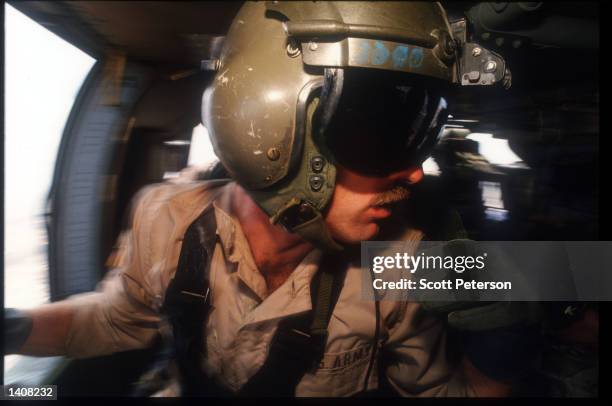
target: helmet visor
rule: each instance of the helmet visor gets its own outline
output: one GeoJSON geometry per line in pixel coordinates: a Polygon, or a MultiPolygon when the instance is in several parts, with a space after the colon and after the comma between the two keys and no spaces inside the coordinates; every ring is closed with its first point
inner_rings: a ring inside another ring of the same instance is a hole
{"type": "Polygon", "coordinates": [[[446,102],[442,97],[446,85],[425,77],[377,70],[352,68],[345,71],[341,94],[334,112],[326,126],[322,131],[321,139],[337,163],[361,174],[375,176],[383,176],[413,166],[419,166],[431,154],[447,117],[446,102]]]}

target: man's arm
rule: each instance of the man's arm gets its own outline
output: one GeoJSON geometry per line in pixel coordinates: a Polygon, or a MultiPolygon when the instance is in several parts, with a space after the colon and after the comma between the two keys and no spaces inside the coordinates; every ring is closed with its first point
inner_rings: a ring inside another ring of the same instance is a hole
{"type": "Polygon", "coordinates": [[[19,337],[18,341],[26,340],[21,346],[19,342],[4,350],[13,353],[38,356],[65,355],[78,358],[108,354],[114,352],[145,347],[156,337],[159,320],[159,315],[153,299],[158,298],[163,293],[152,288],[150,282],[152,262],[157,259],[157,255],[150,255],[151,247],[148,240],[151,232],[151,216],[157,216],[156,221],[164,228],[164,216],[150,204],[150,200],[156,196],[155,189],[148,189],[152,192],[141,192],[135,200],[132,227],[131,231],[122,236],[116,257],[120,259],[114,264],[115,268],[107,274],[96,291],[73,296],[65,300],[22,311],[23,315],[30,318],[31,328],[26,338],[19,337]]]}
{"type": "Polygon", "coordinates": [[[385,346],[387,357],[385,371],[390,384],[401,396],[448,397],[505,397],[510,395],[512,387],[510,383],[491,378],[474,366],[466,356],[454,369],[449,363],[447,349],[447,326],[442,320],[424,311],[419,304],[411,302],[394,303],[393,316],[388,318],[389,337],[385,346]]]}
{"type": "Polygon", "coordinates": [[[40,307],[23,311],[24,316],[29,318],[32,324],[31,330],[26,340],[20,348],[16,349],[18,353],[26,355],[39,356],[46,356],[65,355],[65,344],[73,314],[72,307],[70,304],[63,302],[58,302],[41,306],[40,307]]]}
{"type": "Polygon", "coordinates": [[[148,309],[138,301],[136,289],[126,289],[125,277],[120,270],[111,274],[104,280],[99,291],[74,296],[65,300],[22,311],[22,314],[30,319],[31,329],[24,343],[20,346],[8,351],[25,355],[44,356],[66,355],[78,358],[101,355],[129,349],[143,348],[153,340],[157,332],[159,317],[153,309],[148,309]]]}

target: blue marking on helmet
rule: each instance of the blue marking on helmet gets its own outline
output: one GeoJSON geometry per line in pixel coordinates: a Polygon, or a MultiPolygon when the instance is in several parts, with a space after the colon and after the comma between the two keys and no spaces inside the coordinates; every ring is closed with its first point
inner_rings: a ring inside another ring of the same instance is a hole
{"type": "Polygon", "coordinates": [[[398,45],[394,50],[392,54],[393,68],[398,69],[403,69],[408,59],[409,50],[409,46],[398,45]]]}
{"type": "Polygon", "coordinates": [[[375,41],[375,48],[372,57],[372,64],[375,65],[383,65],[388,59],[390,54],[388,50],[383,43],[379,41],[375,41]]]}
{"type": "Polygon", "coordinates": [[[421,66],[423,61],[423,49],[419,47],[413,47],[408,63],[411,68],[417,68],[421,66]]]}

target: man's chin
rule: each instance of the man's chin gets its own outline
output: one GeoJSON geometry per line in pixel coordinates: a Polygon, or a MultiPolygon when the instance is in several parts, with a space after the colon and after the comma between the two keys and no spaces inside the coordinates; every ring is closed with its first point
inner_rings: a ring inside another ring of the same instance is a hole
{"type": "Polygon", "coordinates": [[[373,229],[366,238],[361,239],[364,241],[366,240],[370,240],[374,238],[379,234],[380,230],[380,225],[376,223],[371,223],[371,228],[373,228],[373,229]]]}
{"type": "Polygon", "coordinates": [[[379,225],[375,223],[369,223],[362,226],[350,232],[346,230],[342,233],[332,233],[332,237],[341,244],[346,246],[351,245],[357,245],[364,241],[369,240],[373,238],[379,233],[380,229],[379,225]]]}
{"type": "Polygon", "coordinates": [[[379,234],[380,230],[380,226],[375,223],[369,223],[364,226],[358,231],[349,236],[345,236],[341,241],[345,244],[352,245],[359,244],[363,241],[370,240],[374,238],[379,234]]]}

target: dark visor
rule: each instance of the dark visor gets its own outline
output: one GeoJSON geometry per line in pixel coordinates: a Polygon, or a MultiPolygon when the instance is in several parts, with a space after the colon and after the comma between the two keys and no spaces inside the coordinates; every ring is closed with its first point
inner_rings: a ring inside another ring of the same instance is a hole
{"type": "Polygon", "coordinates": [[[320,138],[336,161],[341,165],[362,174],[375,176],[389,174],[413,166],[419,166],[430,154],[437,141],[447,116],[446,103],[442,96],[444,92],[444,85],[425,77],[378,70],[353,68],[343,71],[342,90],[336,108],[320,138]]]}

